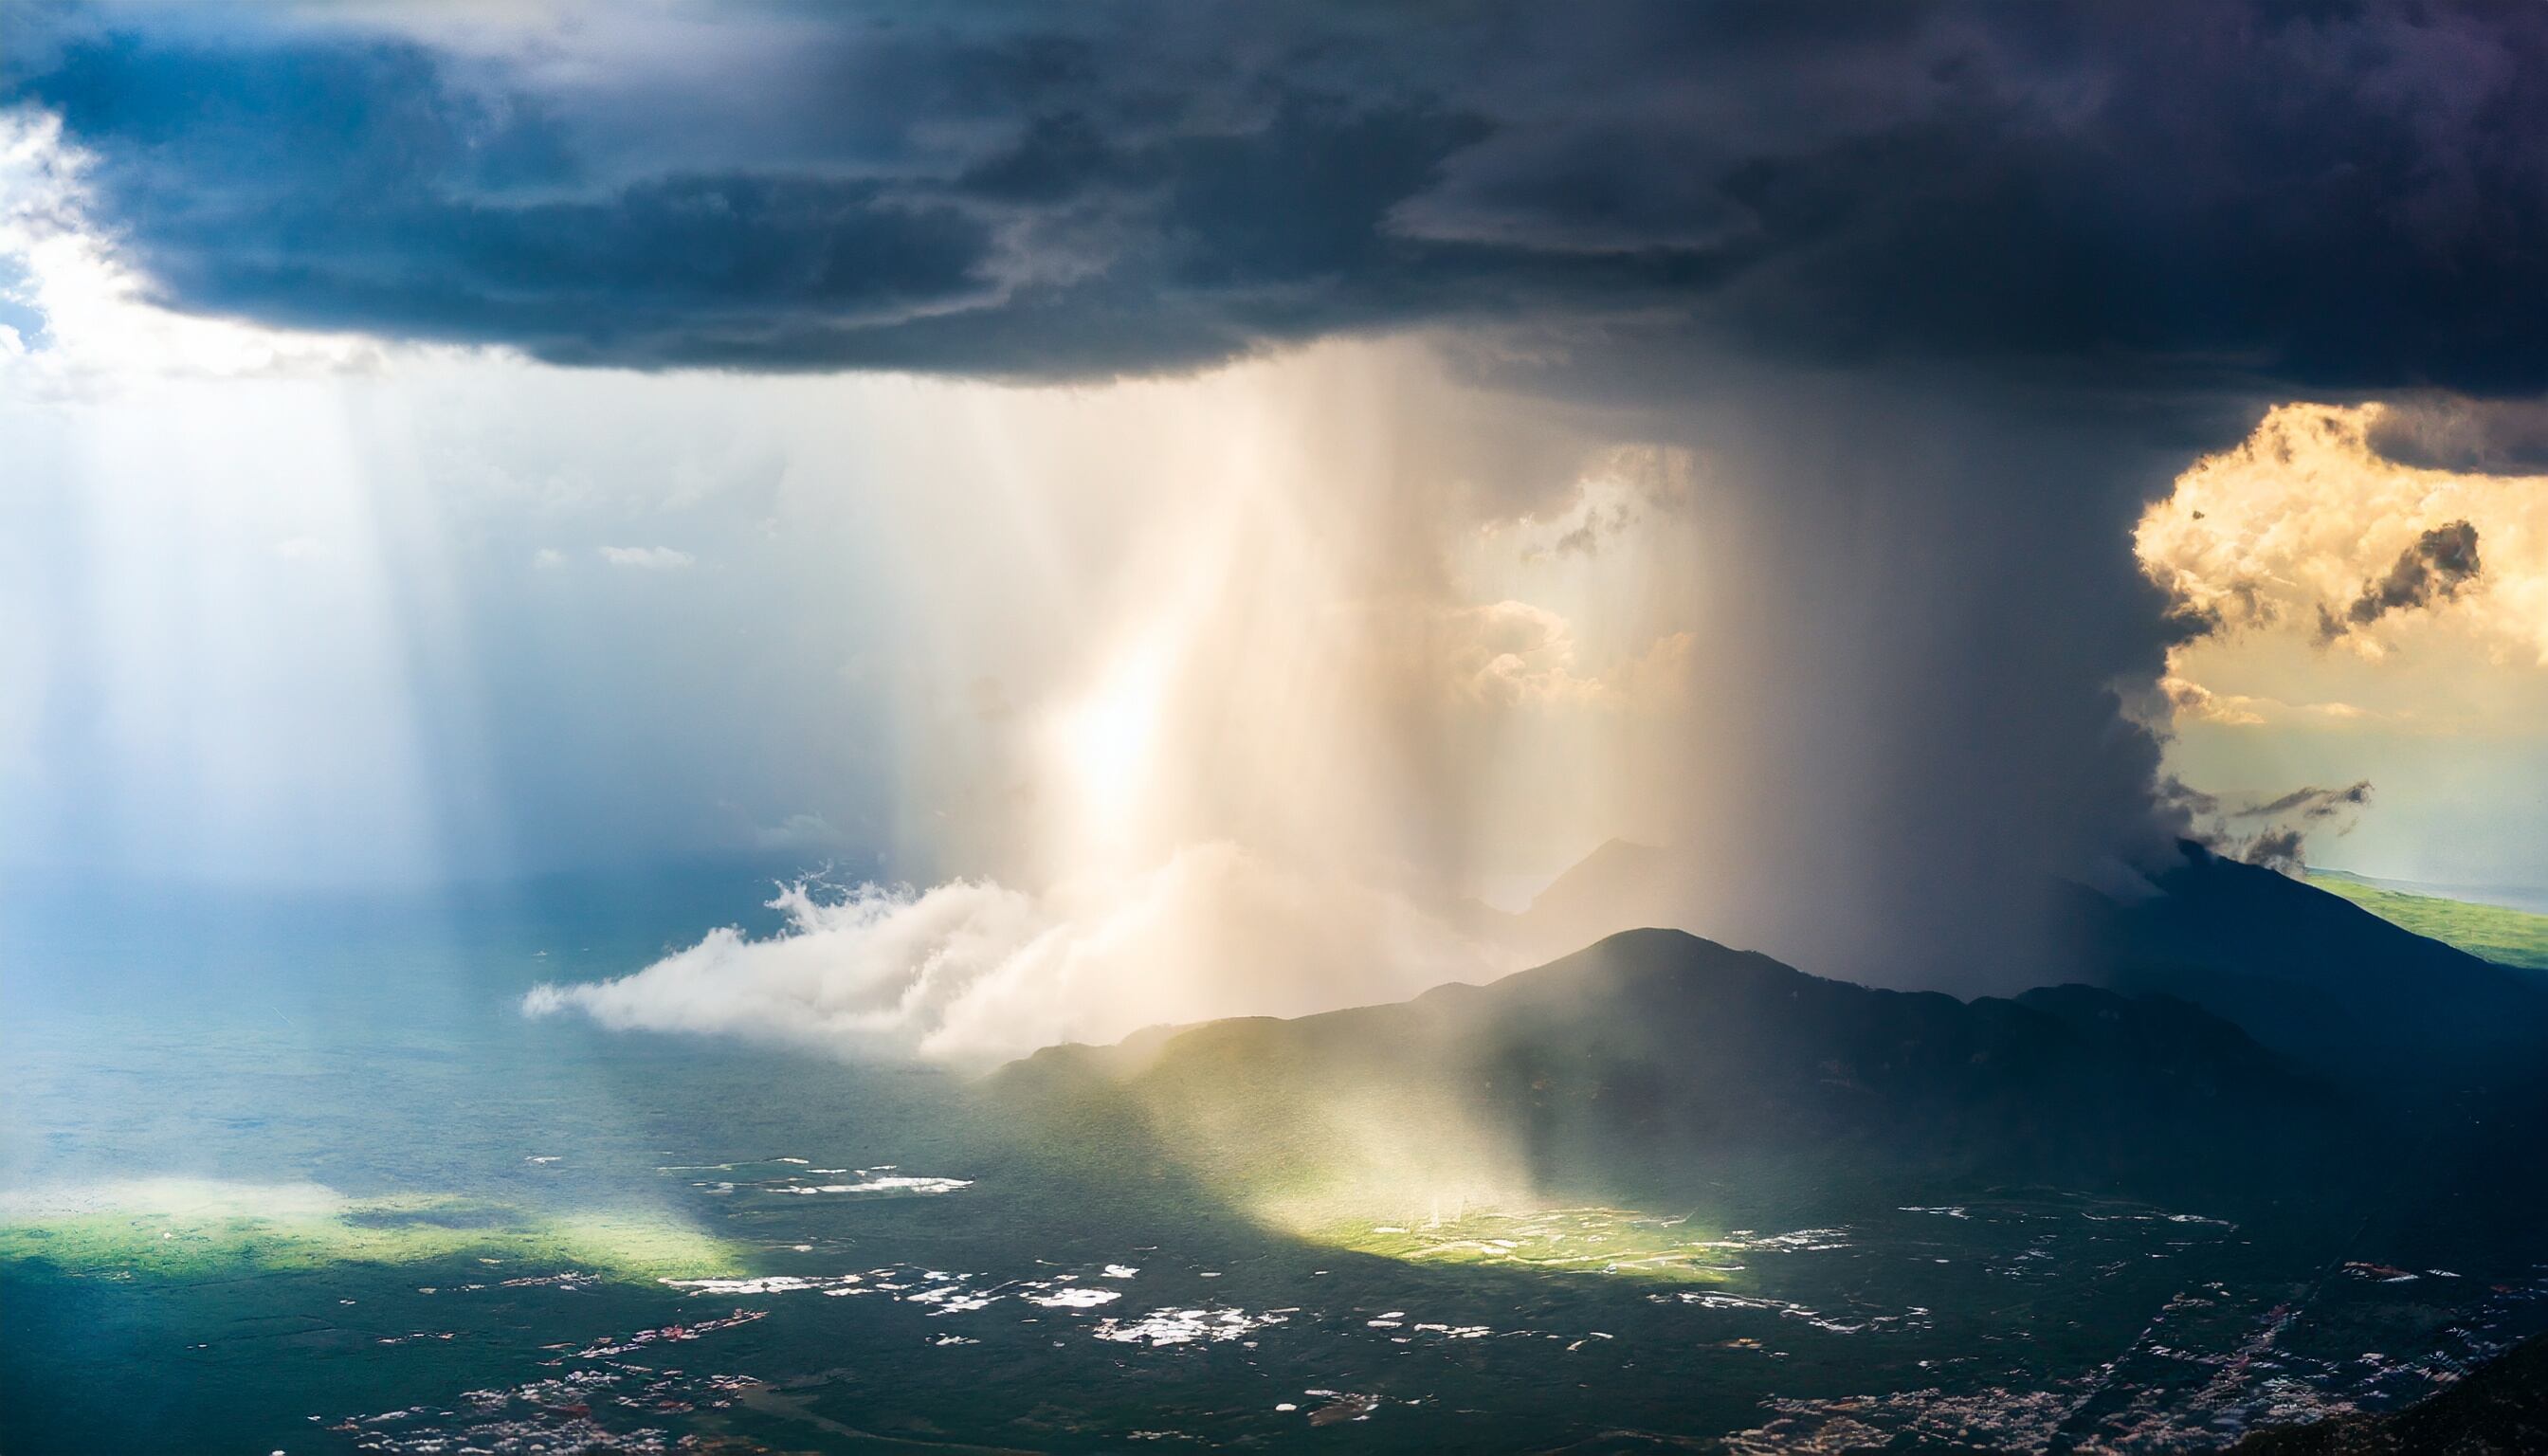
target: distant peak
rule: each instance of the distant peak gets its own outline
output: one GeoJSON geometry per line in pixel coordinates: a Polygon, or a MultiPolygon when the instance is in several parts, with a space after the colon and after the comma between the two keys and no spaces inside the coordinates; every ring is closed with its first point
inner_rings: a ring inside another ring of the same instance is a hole
{"type": "Polygon", "coordinates": [[[1671,853],[1663,849],[1615,837],[1605,841],[1557,875],[1534,897],[1533,908],[1562,903],[1569,899],[1629,886],[1642,887],[1642,882],[1671,862],[1671,853]]]}
{"type": "Polygon", "coordinates": [[[1641,862],[1663,856],[1667,853],[1664,849],[1619,837],[1611,837],[1576,863],[1575,868],[1626,860],[1641,862]]]}

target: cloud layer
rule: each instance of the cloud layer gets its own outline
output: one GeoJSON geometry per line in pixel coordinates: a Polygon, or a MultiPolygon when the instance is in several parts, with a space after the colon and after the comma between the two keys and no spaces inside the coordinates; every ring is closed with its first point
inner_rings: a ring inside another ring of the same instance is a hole
{"type": "Polygon", "coordinates": [[[2533,138],[2548,127],[2548,18],[2523,5],[2196,5],[2123,7],[1608,5],[1592,14],[1496,5],[1445,14],[1139,5],[909,14],[897,9],[668,6],[639,17],[573,4],[496,25],[425,8],[202,13],[120,7],[24,14],[0,82],[7,100],[54,114],[93,162],[105,212],[163,296],[182,309],[408,337],[510,344],[560,362],[774,368],[890,367],[1047,377],[1184,368],[1306,337],[1446,320],[1515,328],[1542,351],[1598,332],[1830,361],[1909,359],[2026,368],[2029,377],[2352,388],[2411,381],[2492,392],[2546,387],[2548,191],[2533,138]]]}

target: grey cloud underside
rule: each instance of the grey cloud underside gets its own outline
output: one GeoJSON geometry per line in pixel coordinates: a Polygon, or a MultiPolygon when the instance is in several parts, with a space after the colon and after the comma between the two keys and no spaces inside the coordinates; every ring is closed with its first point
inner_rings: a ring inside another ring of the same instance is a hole
{"type": "Polygon", "coordinates": [[[2294,817],[2304,820],[2324,820],[2368,803],[2372,787],[2368,780],[2360,780],[2341,788],[2305,787],[2293,790],[2261,804],[2235,812],[2231,817],[2244,819],[2294,817]]]}
{"type": "Polygon", "coordinates": [[[2411,610],[2453,597],[2482,571],[2478,533],[2471,521],[2459,520],[2422,531],[2416,542],[2405,549],[2385,575],[2366,584],[2341,616],[2320,607],[2320,640],[2329,642],[2356,628],[2369,625],[2394,612],[2411,610]]]}
{"type": "Polygon", "coordinates": [[[2373,426],[2369,442],[2386,458],[2412,467],[2485,474],[2548,474],[2548,402],[2533,400],[2477,400],[2425,394],[2392,404],[2373,426]]]}
{"type": "Polygon", "coordinates": [[[1549,327],[1816,361],[1940,360],[2178,387],[2442,388],[2484,393],[2548,388],[2547,12],[2520,6],[1478,6],[1363,14],[1328,6],[754,10],[652,29],[587,57],[590,36],[464,52],[416,36],[267,18],[219,29],[149,11],[55,16],[16,51],[10,96],[56,113],[91,153],[104,214],[170,303],[188,309],[406,336],[509,343],[561,362],[770,369],[903,368],[1041,377],[1188,368],[1287,340],[1438,321],[1549,327]]]}
{"type": "Polygon", "coordinates": [[[2328,832],[2339,836],[2351,830],[2354,817],[2372,801],[2373,783],[2362,779],[2341,787],[2304,786],[2259,803],[2235,808],[2226,807],[2219,798],[2170,776],[2159,783],[2155,794],[2163,804],[2186,818],[2191,836],[2221,855],[2296,876],[2307,868],[2310,838],[2328,832]]]}

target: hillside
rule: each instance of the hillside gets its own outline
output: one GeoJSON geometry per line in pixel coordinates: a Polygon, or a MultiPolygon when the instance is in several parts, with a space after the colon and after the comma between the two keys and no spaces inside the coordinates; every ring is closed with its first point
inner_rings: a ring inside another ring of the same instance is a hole
{"type": "MultiPolygon", "coordinates": [[[[2523,1061],[2548,1033],[2548,981],[2508,967],[2548,962],[2548,916],[2412,895],[2328,876],[2305,882],[2187,844],[2150,880],[2156,894],[2125,901],[2071,882],[2047,881],[2045,888],[2057,910],[2050,944],[2012,954],[2006,976],[2019,985],[2076,981],[2132,995],[2161,994],[2192,1002],[2241,1027],[2269,1046],[2338,1074],[2420,1066],[2485,1071],[2523,1061]]],[[[1686,924],[1685,881],[1702,870],[1685,855],[1612,840],[1558,877],[1518,916],[1479,910],[1467,925],[1535,960],[1553,957],[1622,928],[1686,924]]]]}
{"type": "Polygon", "coordinates": [[[2182,997],[2239,1025],[2266,1045],[2335,1070],[2415,1067],[2451,1071],[2526,1063],[2548,1027],[2548,990],[2534,979],[2392,923],[2352,902],[2274,871],[2226,860],[2190,843],[2180,846],[2180,862],[2152,877],[2159,893],[2129,905],[2085,889],[2075,890],[2068,974],[2130,994],[2158,993],[2182,997]]]}
{"type": "Polygon", "coordinates": [[[2307,880],[2314,887],[2345,899],[2397,926],[2501,964],[2548,970],[2548,915],[2503,906],[2409,892],[2375,883],[2341,871],[2312,869],[2307,880]]]}
{"type": "Polygon", "coordinates": [[[2232,1448],[2234,1456],[2528,1456],[2548,1449],[2548,1337],[2528,1339],[2447,1389],[2406,1409],[2382,1414],[2343,1416],[2311,1425],[2255,1432],[2232,1448]]]}
{"type": "Polygon", "coordinates": [[[1969,1002],[1826,980],[1679,932],[1646,930],[1615,935],[1580,953],[1484,986],[1444,986],[1410,1001],[1292,1020],[1232,1019],[1109,1048],[1050,1047],[998,1073],[997,1092],[1069,1145],[1121,1138],[1128,1128],[1222,1191],[1301,1199],[1404,1197],[1410,1187],[1485,1199],[1658,1196],[1709,1181],[1729,1166],[1812,1163],[1855,1184],[1949,1186],[2017,1181],[2161,1196],[2264,1186],[2257,1167],[2298,1156],[2332,1128],[2328,1093],[2227,1023],[2184,1002],[2070,986],[1969,1002]]]}

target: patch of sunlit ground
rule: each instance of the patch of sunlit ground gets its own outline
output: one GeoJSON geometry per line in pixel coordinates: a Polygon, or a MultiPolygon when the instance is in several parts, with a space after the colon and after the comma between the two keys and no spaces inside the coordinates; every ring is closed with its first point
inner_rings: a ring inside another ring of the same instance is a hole
{"type": "Polygon", "coordinates": [[[1722,1284],[1742,1269],[1736,1241],[1725,1239],[1680,1216],[1662,1216],[1598,1205],[1521,1210],[1464,1210],[1452,1218],[1400,1223],[1353,1220],[1330,1223],[1310,1230],[1313,1238],[1344,1249],[1412,1263],[1451,1266],[1507,1266],[1560,1274],[1614,1277],[1673,1284],[1722,1284]]]}
{"type": "Polygon", "coordinates": [[[632,1208],[551,1212],[481,1199],[437,1194],[352,1199],[314,1183],[259,1184],[198,1179],[150,1179],[53,1189],[0,1198],[0,1260],[43,1260],[67,1273],[94,1278],[198,1278],[215,1272],[307,1270],[344,1264],[397,1265],[465,1258],[480,1261],[497,1280],[516,1270],[572,1268],[603,1279],[648,1280],[667,1274],[725,1273],[740,1267],[733,1247],[664,1213],[632,1208]]]}
{"type": "Polygon", "coordinates": [[[2511,908],[2405,892],[2378,886],[2341,872],[2312,869],[2307,877],[2311,885],[2341,897],[2408,930],[2502,964],[2548,969],[2548,916],[2511,908]]]}

